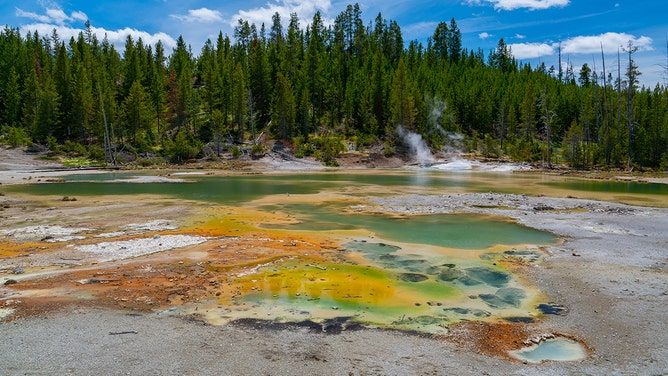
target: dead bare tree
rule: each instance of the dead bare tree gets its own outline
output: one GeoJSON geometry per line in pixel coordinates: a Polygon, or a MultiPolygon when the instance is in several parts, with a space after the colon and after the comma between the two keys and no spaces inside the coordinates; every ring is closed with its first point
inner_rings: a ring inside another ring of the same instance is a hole
{"type": "Polygon", "coordinates": [[[604,139],[605,147],[605,161],[606,165],[610,165],[611,153],[610,132],[609,127],[608,114],[606,94],[607,90],[607,86],[605,64],[605,60],[603,46],[601,42],[601,52],[603,68],[603,119],[604,133],[605,141],[604,139]]]}
{"type": "Polygon", "coordinates": [[[541,101],[542,113],[541,118],[545,126],[546,130],[547,152],[547,167],[552,169],[551,160],[551,127],[553,122],[557,115],[555,111],[551,109],[548,104],[547,93],[547,89],[544,89],[541,96],[541,101]]]}
{"type": "Polygon", "coordinates": [[[634,113],[634,96],[638,81],[638,77],[641,73],[638,71],[638,67],[633,60],[633,54],[638,51],[638,47],[633,45],[633,41],[629,40],[627,46],[622,49],[628,54],[628,68],[626,73],[627,81],[627,109],[626,118],[628,130],[628,143],[627,164],[627,168],[631,169],[631,162],[633,162],[635,134],[635,127],[636,123],[634,113]]]}

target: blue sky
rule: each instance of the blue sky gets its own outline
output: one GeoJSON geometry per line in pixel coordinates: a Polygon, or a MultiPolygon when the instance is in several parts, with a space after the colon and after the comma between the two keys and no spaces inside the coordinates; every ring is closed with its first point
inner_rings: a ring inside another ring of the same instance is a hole
{"type": "MultiPolygon", "coordinates": [[[[641,83],[652,87],[658,83],[667,84],[666,67],[668,63],[666,46],[668,35],[668,0],[444,0],[440,1],[408,0],[359,1],[365,23],[371,22],[379,12],[388,20],[397,20],[406,41],[417,39],[425,43],[439,22],[455,18],[462,32],[463,47],[470,49],[482,48],[486,53],[497,45],[499,38],[503,38],[511,46],[514,56],[535,66],[542,61],[548,66],[558,66],[558,50],[561,45],[563,64],[571,64],[577,73],[584,62],[602,71],[601,44],[606,54],[607,71],[616,71],[617,52],[631,40],[639,51],[633,56],[642,73],[641,83]]],[[[335,0],[231,0],[225,1],[201,0],[24,0],[20,2],[4,1],[0,5],[0,24],[21,28],[22,33],[36,30],[42,35],[50,35],[54,27],[62,39],[77,35],[88,18],[100,40],[104,35],[122,51],[127,34],[151,44],[161,39],[169,52],[181,34],[197,56],[207,38],[215,39],[219,31],[232,36],[234,26],[241,17],[259,25],[263,22],[269,27],[273,13],[280,12],[285,28],[291,13],[297,13],[302,27],[306,27],[318,9],[329,23],[351,2],[335,0]]],[[[621,49],[623,69],[626,56],[621,49]]]]}

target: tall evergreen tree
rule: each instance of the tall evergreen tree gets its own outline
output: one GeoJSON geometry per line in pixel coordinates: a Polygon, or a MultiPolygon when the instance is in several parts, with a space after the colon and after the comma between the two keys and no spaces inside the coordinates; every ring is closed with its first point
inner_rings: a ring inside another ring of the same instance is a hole
{"type": "Polygon", "coordinates": [[[60,97],[56,89],[54,81],[49,74],[45,74],[39,92],[36,111],[32,129],[32,134],[34,139],[40,142],[45,142],[49,136],[53,136],[59,126],[60,108],[60,97]]]}
{"type": "Polygon", "coordinates": [[[281,73],[279,73],[277,78],[273,104],[272,119],[275,134],[283,140],[290,141],[292,138],[292,133],[295,120],[295,103],[292,88],[288,79],[281,73]]]}
{"type": "Polygon", "coordinates": [[[137,141],[137,133],[142,132],[149,140],[153,140],[153,136],[151,130],[151,126],[153,119],[153,112],[151,108],[149,96],[145,91],[141,83],[137,79],[131,87],[128,95],[123,102],[123,117],[125,128],[125,132],[129,142],[134,143],[137,141]]]}
{"type": "Polygon", "coordinates": [[[393,76],[390,92],[390,118],[389,127],[401,126],[409,130],[415,131],[417,123],[417,115],[415,105],[415,99],[413,96],[412,89],[405,66],[404,61],[400,60],[397,68],[393,76]]]}

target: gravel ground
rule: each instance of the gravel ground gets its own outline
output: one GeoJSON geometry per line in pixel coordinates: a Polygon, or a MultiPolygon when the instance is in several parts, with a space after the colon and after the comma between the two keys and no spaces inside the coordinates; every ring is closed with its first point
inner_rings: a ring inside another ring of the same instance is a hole
{"type": "Polygon", "coordinates": [[[405,213],[442,212],[476,212],[505,215],[525,224],[567,236],[567,242],[548,248],[552,256],[526,274],[554,300],[567,308],[567,314],[549,317],[536,324],[536,330],[571,334],[583,340],[593,350],[590,358],[575,362],[546,362],[542,364],[526,364],[478,354],[441,338],[415,335],[393,331],[365,329],[328,334],[296,325],[270,329],[248,325],[210,326],[198,321],[163,313],[141,315],[109,310],[71,308],[65,311],[0,324],[2,343],[0,370],[7,375],[32,374],[157,374],[166,375],[235,374],[296,375],[327,374],[380,375],[429,374],[438,375],[570,375],[574,374],[661,375],[668,369],[668,332],[665,308],[668,298],[668,278],[666,258],[668,218],[666,209],[643,208],[592,201],[490,194],[463,194],[444,196],[413,196],[378,199],[374,202],[386,210],[405,213]]]}
{"type": "MultiPolygon", "coordinates": [[[[532,227],[565,236],[565,242],[548,248],[550,256],[537,267],[526,269],[524,276],[542,289],[551,300],[566,307],[566,314],[550,316],[533,325],[533,331],[569,334],[583,341],[591,350],[591,355],[583,361],[526,364],[481,354],[447,339],[376,329],[347,330],[336,335],[296,325],[268,328],[264,326],[235,324],[215,326],[167,312],[143,314],[73,306],[60,310],[0,324],[0,375],[39,375],[43,374],[102,375],[140,374],[153,375],[237,375],[241,374],[280,375],[346,374],[353,375],[572,375],[663,375],[668,368],[668,322],[665,310],[668,298],[668,210],[584,200],[493,194],[450,195],[390,197],[376,200],[369,209],[411,214],[469,212],[505,216],[532,227]]],[[[37,166],[5,162],[0,167],[0,181],[15,183],[28,176],[12,170],[27,171],[37,166]]]]}
{"type": "Polygon", "coordinates": [[[550,316],[539,325],[550,331],[575,334],[593,349],[593,355],[587,360],[576,363],[575,372],[586,374],[655,375],[666,374],[668,367],[668,324],[665,308],[668,300],[668,209],[638,207],[588,200],[496,194],[463,194],[438,196],[411,196],[377,199],[373,201],[389,211],[412,214],[466,212],[503,215],[531,227],[556,233],[566,238],[565,243],[547,248],[551,255],[544,263],[528,271],[528,275],[552,300],[568,309],[567,315],[550,316]]]}

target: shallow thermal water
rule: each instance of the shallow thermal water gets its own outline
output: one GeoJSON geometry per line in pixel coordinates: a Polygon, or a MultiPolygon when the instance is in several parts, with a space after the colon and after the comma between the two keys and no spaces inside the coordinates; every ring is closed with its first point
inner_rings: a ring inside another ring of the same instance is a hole
{"type": "MultiPolygon", "coordinates": [[[[497,317],[531,321],[539,312],[536,308],[542,301],[540,292],[517,278],[501,260],[510,257],[534,264],[543,256],[538,246],[555,243],[555,236],[495,217],[476,215],[453,215],[395,216],[354,211],[349,208],[364,204],[367,198],[408,193],[431,194],[474,192],[531,193],[542,192],[563,180],[531,176],[514,176],[510,174],[446,173],[439,171],[416,170],[407,172],[282,174],[276,175],[211,176],[180,175],[177,181],[164,176],[158,181],[137,178],[135,173],[80,175],[66,177],[63,183],[14,186],[6,189],[33,195],[69,196],[113,196],[122,201],[124,196],[186,200],[224,207],[232,214],[250,209],[274,215],[278,213],[291,220],[278,223],[261,219],[249,224],[266,236],[284,237],[299,234],[316,234],[321,238],[333,239],[339,246],[338,250],[317,250],[325,255],[304,253],[256,265],[248,272],[233,276],[231,282],[240,292],[233,300],[211,297],[192,305],[178,308],[188,312],[195,310],[213,323],[242,318],[269,319],[283,321],[318,320],[344,317],[358,322],[437,333],[444,333],[448,324],[462,320],[476,320],[497,317]]],[[[590,190],[607,189],[595,186],[560,186],[560,190],[590,190]]]]}
{"type": "MultiPolygon", "coordinates": [[[[444,333],[448,324],[461,320],[483,319],[491,317],[512,317],[533,316],[533,308],[539,292],[521,283],[508,271],[496,264],[494,260],[509,254],[469,250],[463,251],[434,246],[405,243],[401,246],[369,239],[359,239],[343,243],[345,259],[352,263],[314,263],[307,261],[293,260],[277,265],[262,266],[254,273],[239,278],[239,282],[244,288],[244,297],[236,302],[237,309],[207,307],[209,319],[213,321],[247,317],[296,321],[308,319],[314,320],[338,317],[348,317],[359,322],[437,333],[444,333]]],[[[538,250],[533,255],[541,255],[538,250]]]]}
{"type": "Polygon", "coordinates": [[[40,195],[54,195],[87,196],[111,194],[120,195],[160,194],[187,199],[229,204],[247,202],[271,195],[288,194],[313,194],[324,191],[338,192],[352,196],[372,196],[396,194],[433,194],[479,192],[487,192],[588,198],[632,204],[664,207],[668,206],[668,185],[656,183],[622,182],[514,172],[474,172],[463,168],[444,171],[433,168],[418,168],[405,171],[375,171],[371,173],[360,171],[269,174],[230,176],[204,176],[176,174],[169,176],[160,175],[155,182],[145,179],[146,175],[129,172],[94,174],[79,174],[65,177],[65,182],[58,184],[37,184],[9,187],[5,189],[40,195]]]}
{"type": "Polygon", "coordinates": [[[583,346],[579,343],[568,339],[559,337],[542,341],[538,344],[514,351],[509,351],[510,355],[520,360],[530,363],[540,363],[544,361],[574,361],[584,359],[587,353],[583,346]]]}

